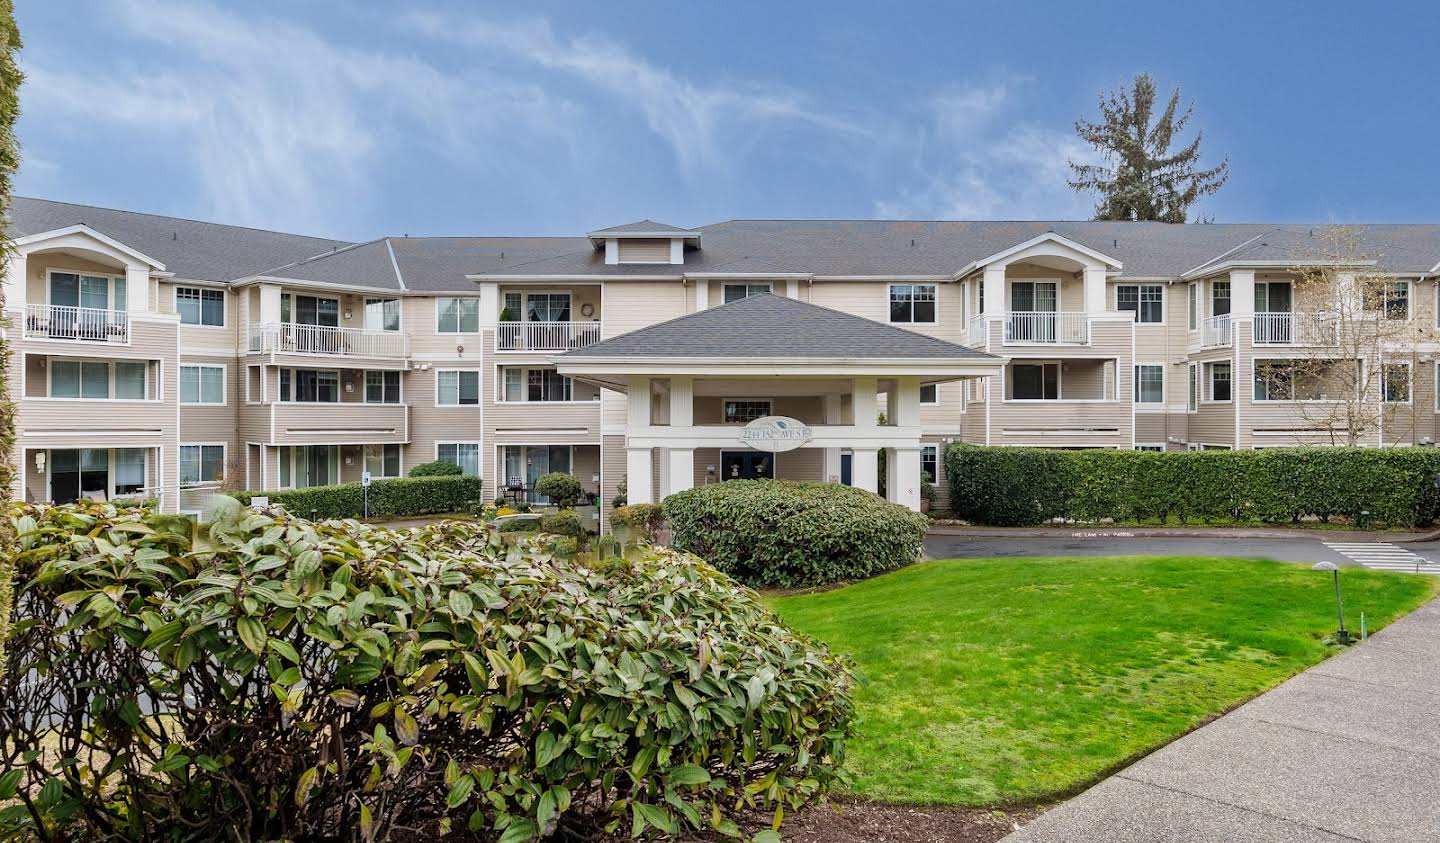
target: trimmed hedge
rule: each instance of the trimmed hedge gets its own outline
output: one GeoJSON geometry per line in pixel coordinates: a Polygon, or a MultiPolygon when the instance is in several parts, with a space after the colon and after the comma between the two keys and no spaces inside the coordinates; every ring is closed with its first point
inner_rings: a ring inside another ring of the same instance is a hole
{"type": "MultiPolygon", "coordinates": [[[[369,517],[400,517],[462,511],[483,500],[482,478],[473,476],[412,477],[373,480],[369,490],[369,517]]],[[[226,493],[247,505],[253,496],[267,496],[272,504],[281,506],[297,516],[324,519],[362,517],[363,492],[359,483],[343,484],[267,492],[255,491],[238,491],[226,493]]]]}
{"type": "Polygon", "coordinates": [[[788,815],[822,800],[836,780],[853,723],[849,663],[782,625],[758,597],[700,560],[663,548],[634,548],[595,567],[566,561],[530,542],[505,543],[482,523],[452,521],[401,531],[220,506],[213,524],[87,502],[62,507],[12,505],[4,513],[0,554],[19,566],[10,659],[0,672],[0,840],[259,841],[496,840],[741,837],[740,822],[788,815]]]}
{"type": "Polygon", "coordinates": [[[463,474],[462,467],[448,461],[438,460],[417,465],[410,470],[409,477],[459,476],[463,474]]]}
{"type": "Polygon", "coordinates": [[[987,447],[956,443],[947,447],[945,455],[951,509],[960,517],[975,523],[1000,526],[1038,525],[1055,518],[1091,522],[1106,520],[1209,522],[1246,521],[1282,524],[1308,518],[1348,517],[1360,525],[1423,526],[1440,516],[1440,497],[1435,484],[1440,471],[1440,448],[1299,447],[1242,451],[1144,452],[1107,450],[1061,451],[1044,449],[987,447]]]}
{"type": "Polygon", "coordinates": [[[869,492],[840,484],[771,480],[735,480],[698,487],[666,497],[662,507],[673,534],[672,545],[703,557],[722,570],[750,585],[795,587],[816,585],[864,578],[914,562],[920,555],[928,518],[869,492]]]}

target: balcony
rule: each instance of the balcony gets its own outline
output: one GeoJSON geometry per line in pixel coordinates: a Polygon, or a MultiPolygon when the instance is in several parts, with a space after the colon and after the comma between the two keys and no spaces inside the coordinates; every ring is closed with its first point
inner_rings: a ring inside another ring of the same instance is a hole
{"type": "Polygon", "coordinates": [[[247,347],[249,353],[279,353],[327,356],[403,359],[408,357],[408,336],[398,331],[381,331],[290,323],[257,323],[250,326],[247,347]]]}
{"type": "Polygon", "coordinates": [[[1332,346],[1338,343],[1338,321],[1334,314],[1320,313],[1267,312],[1255,313],[1253,344],[1257,345],[1332,346]]]}
{"type": "Polygon", "coordinates": [[[409,442],[409,404],[373,404],[349,401],[320,403],[288,402],[273,402],[267,405],[270,413],[269,426],[275,444],[289,445],[342,443],[349,444],[389,444],[409,442]]]}
{"type": "Polygon", "coordinates": [[[56,305],[26,305],[24,338],[35,339],[104,343],[128,345],[131,337],[130,319],[127,311],[56,305]]]}
{"type": "Polygon", "coordinates": [[[496,341],[496,351],[568,351],[587,347],[599,342],[601,335],[601,321],[564,322],[530,321],[526,322],[501,322],[497,324],[496,341]]]}
{"type": "Polygon", "coordinates": [[[1004,342],[1008,344],[1069,344],[1081,345],[1089,343],[1089,318],[1085,312],[1033,312],[1010,312],[1004,316],[1004,342]]]}
{"type": "Polygon", "coordinates": [[[1229,314],[1208,317],[1200,323],[1201,346],[1206,348],[1215,347],[1229,347],[1232,343],[1232,322],[1229,314]]]}

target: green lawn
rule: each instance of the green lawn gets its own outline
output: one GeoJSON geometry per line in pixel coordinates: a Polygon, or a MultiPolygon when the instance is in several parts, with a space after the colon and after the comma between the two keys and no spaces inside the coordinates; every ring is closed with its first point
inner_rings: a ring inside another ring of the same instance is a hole
{"type": "MultiPolygon", "coordinates": [[[[1211,558],[1088,558],[945,560],[921,564],[834,591],[776,598],[771,602],[785,621],[854,657],[859,673],[857,737],[847,749],[852,791],[857,796],[890,802],[972,806],[1014,805],[1052,800],[1082,787],[1137,753],[1149,751],[1336,651],[1320,640],[1336,628],[1331,577],[1286,563],[1211,558]]],[[[1350,627],[1358,631],[1361,610],[1373,631],[1440,592],[1437,578],[1346,569],[1340,574],[1350,627]]]]}

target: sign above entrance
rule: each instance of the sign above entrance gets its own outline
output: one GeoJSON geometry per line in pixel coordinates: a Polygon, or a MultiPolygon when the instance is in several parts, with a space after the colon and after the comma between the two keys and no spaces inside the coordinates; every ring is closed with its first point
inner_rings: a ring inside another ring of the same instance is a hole
{"type": "Polygon", "coordinates": [[[764,416],[748,423],[740,432],[740,441],[753,449],[769,452],[783,452],[799,448],[811,440],[814,436],[811,427],[793,418],[781,416],[764,416]]]}

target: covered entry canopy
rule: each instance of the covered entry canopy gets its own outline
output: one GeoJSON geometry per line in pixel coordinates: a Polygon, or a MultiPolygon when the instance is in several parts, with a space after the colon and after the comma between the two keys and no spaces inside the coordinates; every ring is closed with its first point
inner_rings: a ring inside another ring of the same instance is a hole
{"type": "Polygon", "coordinates": [[[842,452],[852,453],[854,485],[876,491],[878,452],[890,450],[886,488],[891,499],[918,509],[921,447],[920,390],[923,385],[999,374],[1004,359],[937,338],[792,299],[762,294],[637,330],[554,358],[560,374],[627,393],[627,484],[631,503],[650,502],[656,489],[655,450],[661,451],[658,490],[661,497],[709,480],[696,469],[696,450],[765,448],[740,434],[754,413],[784,417],[784,424],[804,427],[800,436],[778,450],[805,448],[822,450],[811,479],[839,479],[842,452]]]}

